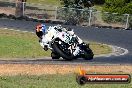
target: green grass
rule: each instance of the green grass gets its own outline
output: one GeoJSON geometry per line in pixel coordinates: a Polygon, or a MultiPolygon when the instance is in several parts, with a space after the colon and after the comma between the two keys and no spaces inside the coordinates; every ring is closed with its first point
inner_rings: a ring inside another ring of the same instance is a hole
{"type": "MultiPolygon", "coordinates": [[[[60,0],[27,0],[28,3],[43,4],[44,5],[51,5],[60,6],[61,4],[60,0]]],[[[103,5],[94,5],[94,8],[100,11],[102,11],[102,9],[103,5]]]]}
{"type": "Polygon", "coordinates": [[[28,33],[18,32],[14,31],[4,30],[0,30],[0,58],[25,58],[25,59],[29,57],[32,58],[40,57],[49,56],[50,54],[49,52],[51,51],[45,52],[44,51],[41,47],[38,42],[38,40],[37,36],[34,35],[36,34],[28,33]]]}
{"type": "Polygon", "coordinates": [[[60,5],[60,0],[27,0],[28,4],[29,3],[41,4],[48,5],[60,5]]]}
{"type": "Polygon", "coordinates": [[[132,83],[128,84],[88,84],[81,86],[77,84],[76,79],[76,74],[68,74],[64,75],[58,74],[54,74],[56,75],[44,75],[38,76],[34,75],[30,76],[26,75],[8,76],[1,76],[0,79],[0,88],[132,88],[132,83]]]}
{"type": "Polygon", "coordinates": [[[94,5],[94,8],[99,11],[102,11],[103,9],[103,5],[94,5]]]}
{"type": "MultiPolygon", "coordinates": [[[[11,59],[18,58],[16,59],[22,58],[27,59],[31,58],[29,59],[39,58],[47,56],[50,56],[51,51],[50,50],[48,51],[44,51],[40,45],[39,44],[38,39],[36,35],[32,33],[26,33],[15,31],[0,29],[0,58],[5,59],[11,59]]],[[[110,53],[112,51],[111,48],[105,45],[100,44],[96,43],[90,43],[90,46],[93,51],[95,55],[104,54],[110,53]]]]}
{"type": "Polygon", "coordinates": [[[99,43],[94,42],[90,42],[90,47],[93,51],[95,55],[106,54],[108,54],[112,52],[112,50],[108,45],[104,45],[99,43]]]}

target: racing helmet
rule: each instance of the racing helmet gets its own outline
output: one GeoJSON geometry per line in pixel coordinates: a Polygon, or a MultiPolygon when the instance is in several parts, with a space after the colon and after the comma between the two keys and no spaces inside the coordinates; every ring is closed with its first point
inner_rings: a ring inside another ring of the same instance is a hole
{"type": "Polygon", "coordinates": [[[41,24],[42,28],[42,32],[45,33],[47,32],[47,29],[45,24],[41,24]]]}
{"type": "Polygon", "coordinates": [[[43,31],[41,32],[45,33],[47,29],[46,26],[47,25],[42,24],[38,24],[36,28],[37,33],[38,32],[43,31]]]}
{"type": "Polygon", "coordinates": [[[41,24],[38,24],[36,27],[36,32],[38,32],[43,31],[41,29],[41,27],[42,29],[41,24]]]}

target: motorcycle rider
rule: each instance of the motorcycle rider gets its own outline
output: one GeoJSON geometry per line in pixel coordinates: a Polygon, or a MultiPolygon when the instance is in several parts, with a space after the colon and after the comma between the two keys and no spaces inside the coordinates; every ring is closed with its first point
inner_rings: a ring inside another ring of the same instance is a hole
{"type": "MultiPolygon", "coordinates": [[[[68,33],[74,37],[72,38],[77,38],[77,34],[76,36],[71,28],[66,28],[65,26],[65,28],[60,25],[53,26],[49,26],[49,28],[45,27],[47,26],[43,24],[40,24],[36,26],[36,34],[39,38],[39,42],[41,46],[42,46],[45,51],[49,50],[48,49],[48,45],[49,47],[48,41],[45,37],[45,35],[47,32],[47,30],[49,30],[53,28],[54,28],[61,32],[63,31],[68,33]]],[[[79,51],[79,47],[78,46],[73,54],[76,55],[79,51]]],[[[79,45],[83,44],[82,40],[81,39],[77,39],[79,43],[79,45]]]]}
{"type": "Polygon", "coordinates": [[[46,52],[48,49],[48,45],[47,47],[48,44],[46,42],[46,38],[44,38],[44,34],[45,35],[47,30],[46,25],[42,24],[38,24],[36,27],[36,35],[38,36],[40,45],[41,45],[46,52]],[[45,41],[45,44],[43,44],[42,40],[45,41]]]}

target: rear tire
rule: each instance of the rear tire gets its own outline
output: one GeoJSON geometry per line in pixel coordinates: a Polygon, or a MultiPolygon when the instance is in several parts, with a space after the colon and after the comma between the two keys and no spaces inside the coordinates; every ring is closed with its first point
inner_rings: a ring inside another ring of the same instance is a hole
{"type": "Polygon", "coordinates": [[[94,55],[91,49],[86,49],[88,50],[84,51],[84,60],[92,60],[94,55]]]}
{"type": "Polygon", "coordinates": [[[85,53],[80,56],[85,60],[92,60],[94,55],[92,51],[89,47],[89,45],[86,44],[85,46],[84,44],[82,49],[83,51],[85,53]]]}
{"type": "Polygon", "coordinates": [[[55,52],[57,52],[57,54],[58,54],[64,59],[68,61],[69,61],[73,60],[74,56],[71,54],[66,53],[58,46],[61,46],[57,43],[59,42],[54,42],[52,46],[55,52]]]}

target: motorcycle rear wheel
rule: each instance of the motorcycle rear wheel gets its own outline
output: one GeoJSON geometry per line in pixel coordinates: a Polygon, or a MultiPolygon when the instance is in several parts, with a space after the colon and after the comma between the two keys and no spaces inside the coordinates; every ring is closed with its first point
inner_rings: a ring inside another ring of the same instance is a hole
{"type": "Polygon", "coordinates": [[[85,60],[92,60],[94,56],[94,54],[90,48],[89,49],[89,45],[85,44],[87,45],[83,45],[83,54],[80,56],[85,60]]]}
{"type": "Polygon", "coordinates": [[[87,49],[89,50],[84,51],[84,55],[83,56],[84,60],[92,60],[94,55],[91,49],[87,49]]]}

